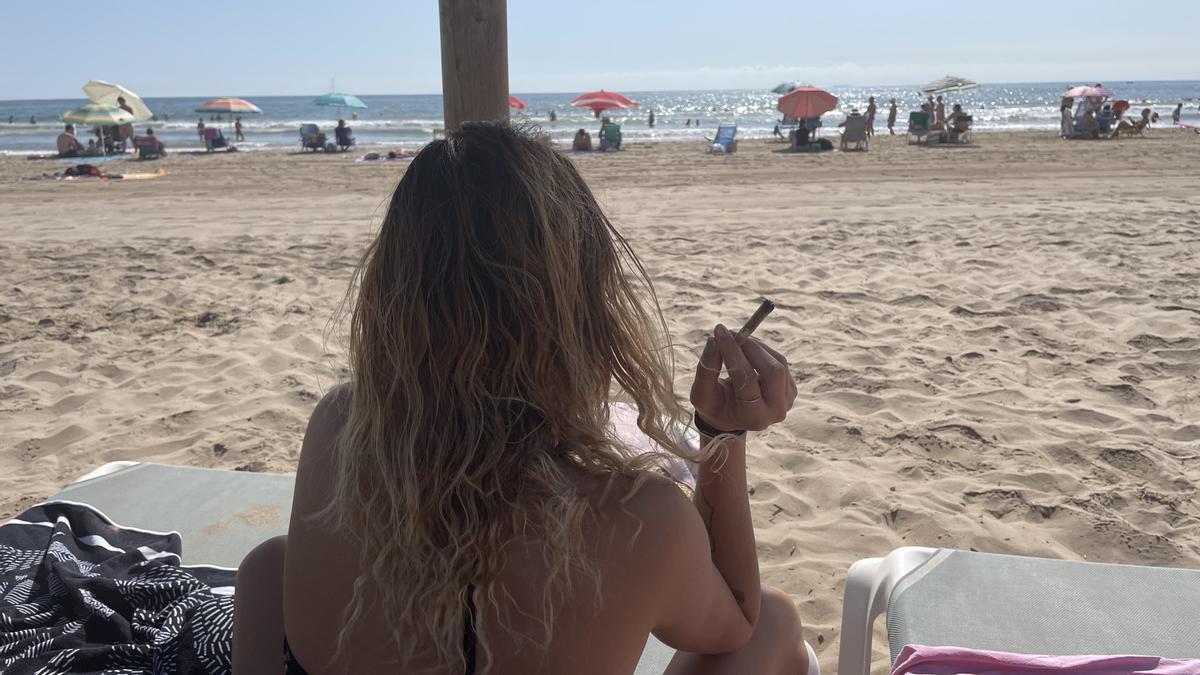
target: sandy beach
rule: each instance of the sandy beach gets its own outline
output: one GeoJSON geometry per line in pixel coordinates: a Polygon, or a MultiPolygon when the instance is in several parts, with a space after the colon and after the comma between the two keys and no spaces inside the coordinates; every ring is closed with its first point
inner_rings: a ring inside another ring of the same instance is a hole
{"type": "MultiPolygon", "coordinates": [[[[573,156],[598,197],[649,268],[677,347],[677,391],[686,393],[702,336],[717,320],[738,325],[766,293],[781,306],[758,332],[791,359],[801,394],[788,420],[750,442],[751,495],[764,579],[794,595],[826,673],[836,664],[843,581],[851,562],[905,545],[928,545],[1098,561],[1200,567],[1200,195],[1200,135],[1160,127],[1141,139],[1066,143],[1047,133],[980,133],[968,147],[910,147],[901,136],[878,138],[867,153],[790,154],[777,144],[748,140],[731,156],[711,156],[697,143],[630,144],[620,153],[573,156]]],[[[24,180],[66,167],[54,162],[0,157],[0,517],[11,517],[104,461],[131,460],[273,472],[293,472],[306,419],[323,392],[346,375],[340,334],[332,323],[357,261],[406,162],[352,162],[352,155],[247,152],[103,163],[105,172],[167,170],[166,177],[140,181],[24,180]]]]}

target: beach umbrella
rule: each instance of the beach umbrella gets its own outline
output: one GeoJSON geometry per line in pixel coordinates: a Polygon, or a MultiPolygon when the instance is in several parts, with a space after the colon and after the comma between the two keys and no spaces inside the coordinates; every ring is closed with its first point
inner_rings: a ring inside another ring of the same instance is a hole
{"type": "Polygon", "coordinates": [[[772,90],[773,93],[780,94],[786,94],[797,89],[807,87],[811,87],[812,85],[795,81],[788,81],[780,84],[772,90]]]}
{"type": "Polygon", "coordinates": [[[1112,91],[1100,85],[1090,86],[1085,85],[1069,88],[1062,96],[1075,98],[1079,97],[1090,98],[1108,98],[1114,95],[1112,91]]]}
{"type": "Polygon", "coordinates": [[[91,80],[84,84],[82,88],[84,92],[92,102],[112,106],[118,106],[118,99],[123,98],[131,110],[135,121],[144,121],[150,119],[153,115],[140,96],[120,85],[100,80],[91,80]]]}
{"type": "Polygon", "coordinates": [[[92,102],[64,113],[61,118],[66,122],[90,126],[95,126],[101,128],[101,147],[105,147],[103,131],[103,127],[128,124],[135,121],[134,115],[118,107],[92,102]]]}
{"type": "Polygon", "coordinates": [[[597,117],[605,110],[637,107],[636,102],[618,93],[601,90],[582,94],[570,102],[570,107],[584,107],[593,110],[597,117]]]}
{"type": "Polygon", "coordinates": [[[252,103],[244,99],[238,98],[215,98],[207,101],[195,109],[195,112],[209,114],[261,114],[262,110],[252,103]]]}
{"type": "Polygon", "coordinates": [[[920,93],[937,95],[947,93],[965,91],[977,88],[979,85],[973,81],[958,77],[948,75],[929,83],[920,88],[920,93]]]}
{"type": "Polygon", "coordinates": [[[508,95],[508,103],[510,107],[518,110],[526,108],[527,104],[523,101],[512,95],[508,95]]]}
{"type": "Polygon", "coordinates": [[[777,109],[786,116],[797,119],[818,117],[836,107],[838,101],[837,97],[817,87],[800,87],[781,97],[777,104],[777,109]]]}
{"type": "Polygon", "coordinates": [[[356,96],[342,93],[332,92],[318,97],[313,100],[313,105],[330,107],[366,109],[368,106],[356,96]]]}

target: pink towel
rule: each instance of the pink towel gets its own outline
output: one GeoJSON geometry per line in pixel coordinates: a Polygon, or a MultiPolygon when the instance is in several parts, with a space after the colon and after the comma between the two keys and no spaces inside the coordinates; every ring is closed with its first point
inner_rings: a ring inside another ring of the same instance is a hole
{"type": "Polygon", "coordinates": [[[902,648],[891,675],[1014,675],[1052,673],[1072,675],[1200,675],[1200,660],[1178,660],[1149,656],[1118,656],[1108,655],[1062,656],[1031,655],[940,646],[909,645],[902,648]]]}

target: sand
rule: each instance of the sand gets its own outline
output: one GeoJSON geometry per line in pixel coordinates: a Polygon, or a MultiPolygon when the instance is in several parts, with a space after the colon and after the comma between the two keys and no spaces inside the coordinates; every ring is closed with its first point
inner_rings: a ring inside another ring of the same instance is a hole
{"type": "MultiPolygon", "coordinates": [[[[698,144],[631,145],[619,154],[575,157],[596,193],[648,266],[679,349],[678,391],[686,392],[695,352],[716,320],[738,325],[767,293],[781,305],[757,333],[791,358],[801,397],[786,422],[750,441],[750,482],[764,578],[794,595],[827,673],[835,665],[845,569],[855,560],[906,545],[942,546],[1087,560],[1200,567],[1200,206],[1200,136],[1160,128],[1144,139],[1065,143],[1048,134],[978,134],[974,148],[915,148],[897,138],[880,138],[868,153],[793,155],[763,141],[743,142],[736,156],[708,156],[698,144]]],[[[102,462],[124,459],[281,472],[293,470],[306,418],[322,392],[344,375],[341,340],[325,331],[404,162],[354,164],[348,156],[243,153],[202,157],[173,156],[152,165],[170,172],[161,179],[123,183],[20,181],[62,165],[12,158],[0,159],[0,517],[10,516],[102,462]]],[[[133,163],[109,162],[105,170],[135,170],[133,163]]]]}

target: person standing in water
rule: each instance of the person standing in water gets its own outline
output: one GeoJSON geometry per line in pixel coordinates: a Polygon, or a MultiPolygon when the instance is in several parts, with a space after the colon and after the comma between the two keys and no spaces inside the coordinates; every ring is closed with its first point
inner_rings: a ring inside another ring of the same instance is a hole
{"type": "Polygon", "coordinates": [[[655,125],[655,114],[653,110],[650,110],[648,117],[648,126],[652,129],[655,125]]]}
{"type": "Polygon", "coordinates": [[[555,110],[551,110],[549,113],[548,117],[550,122],[556,122],[557,118],[557,115],[555,110]]]}
{"type": "Polygon", "coordinates": [[[868,100],[868,105],[866,109],[866,129],[868,136],[875,136],[874,126],[877,107],[874,96],[870,96],[868,100]]]}
{"type": "Polygon", "coordinates": [[[202,117],[198,119],[197,127],[196,127],[199,138],[203,143],[205,130],[205,125],[202,117]]]}
{"type": "Polygon", "coordinates": [[[243,141],[245,140],[241,118],[239,115],[235,119],[234,130],[235,128],[235,141],[243,141]]]}
{"type": "Polygon", "coordinates": [[[1184,103],[1180,102],[1175,109],[1172,114],[1172,119],[1174,124],[1178,125],[1181,119],[1183,104],[1184,103]]]}
{"type": "Polygon", "coordinates": [[[897,115],[897,104],[896,100],[893,96],[890,100],[889,111],[887,123],[887,127],[891,135],[895,135],[894,127],[897,115]]]}

